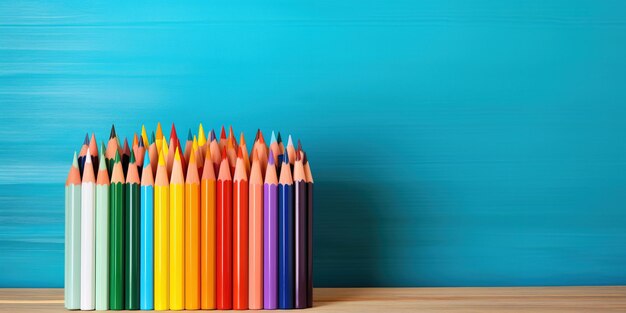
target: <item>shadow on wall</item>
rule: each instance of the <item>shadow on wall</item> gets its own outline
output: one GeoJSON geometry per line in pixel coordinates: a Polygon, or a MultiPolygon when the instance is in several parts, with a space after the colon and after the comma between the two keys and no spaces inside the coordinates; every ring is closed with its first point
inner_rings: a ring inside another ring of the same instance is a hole
{"type": "Polygon", "coordinates": [[[314,236],[314,286],[319,287],[333,287],[372,286],[384,284],[383,244],[385,244],[380,221],[384,207],[380,193],[380,188],[373,183],[362,182],[324,181],[317,180],[315,187],[314,236]]]}

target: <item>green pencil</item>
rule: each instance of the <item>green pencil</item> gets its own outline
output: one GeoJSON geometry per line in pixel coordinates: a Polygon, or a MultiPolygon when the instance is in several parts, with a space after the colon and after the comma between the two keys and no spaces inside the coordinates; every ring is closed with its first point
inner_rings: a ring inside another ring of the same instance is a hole
{"type": "Polygon", "coordinates": [[[139,237],[140,219],[139,221],[140,199],[140,181],[134,153],[131,149],[125,188],[126,195],[125,208],[125,302],[125,308],[128,310],[139,310],[139,248],[140,242],[139,237]]]}
{"type": "Polygon", "coordinates": [[[109,307],[112,310],[124,310],[124,253],[123,249],[124,243],[124,186],[125,181],[121,162],[119,152],[116,151],[111,179],[110,192],[110,237],[109,241],[110,247],[110,259],[109,294],[110,298],[109,307]]]}

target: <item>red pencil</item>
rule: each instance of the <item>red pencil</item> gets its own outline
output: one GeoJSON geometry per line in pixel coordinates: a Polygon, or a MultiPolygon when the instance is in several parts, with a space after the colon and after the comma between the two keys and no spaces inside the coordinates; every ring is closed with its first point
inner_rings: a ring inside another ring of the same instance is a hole
{"type": "Polygon", "coordinates": [[[217,300],[217,309],[222,310],[232,309],[232,210],[232,188],[233,186],[228,162],[225,149],[223,147],[222,152],[222,160],[220,166],[216,188],[217,192],[216,207],[217,205],[217,258],[216,265],[217,269],[216,282],[217,288],[216,292],[217,300]]]}
{"type": "Polygon", "coordinates": [[[248,309],[248,216],[248,183],[246,171],[246,167],[244,163],[241,146],[238,150],[234,175],[233,180],[233,222],[234,220],[233,241],[234,245],[233,250],[233,259],[234,263],[233,274],[233,308],[237,310],[244,310],[248,309]]]}

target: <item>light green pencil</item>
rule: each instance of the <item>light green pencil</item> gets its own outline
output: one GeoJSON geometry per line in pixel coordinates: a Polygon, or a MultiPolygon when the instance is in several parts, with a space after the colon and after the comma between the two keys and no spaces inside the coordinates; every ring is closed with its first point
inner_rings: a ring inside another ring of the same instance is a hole
{"type": "Polygon", "coordinates": [[[65,308],[72,310],[76,310],[80,309],[80,260],[81,256],[80,247],[81,201],[81,180],[76,152],[74,152],[73,162],[68,175],[65,186],[66,233],[66,238],[65,247],[66,251],[65,270],[65,308]]]}
{"type": "Polygon", "coordinates": [[[102,142],[100,156],[99,167],[96,186],[96,220],[95,224],[96,232],[96,275],[95,292],[96,290],[95,307],[96,310],[108,310],[109,306],[109,286],[108,282],[109,262],[109,252],[108,250],[109,244],[109,178],[105,158],[105,146],[102,142]]]}

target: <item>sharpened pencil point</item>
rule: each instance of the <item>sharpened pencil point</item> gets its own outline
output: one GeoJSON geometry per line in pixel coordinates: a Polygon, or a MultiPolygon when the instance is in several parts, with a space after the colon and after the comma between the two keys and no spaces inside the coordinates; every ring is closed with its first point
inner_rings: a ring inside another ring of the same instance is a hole
{"type": "Polygon", "coordinates": [[[283,156],[283,163],[289,163],[289,160],[288,153],[284,153],[283,156]]]}
{"type": "Polygon", "coordinates": [[[151,144],[155,142],[156,141],[155,136],[154,130],[151,134],[150,142],[149,143],[151,144]]]}
{"type": "Polygon", "coordinates": [[[225,128],[223,125],[221,129],[220,140],[222,139],[226,139],[227,138],[226,135],[225,128]]]}
{"type": "Polygon", "coordinates": [[[143,167],[149,166],[150,164],[149,150],[147,148],[144,153],[144,158],[143,167]]]}
{"type": "Polygon", "coordinates": [[[86,133],[85,138],[83,144],[85,145],[89,145],[89,137],[88,133],[86,133]]]}
{"type": "Polygon", "coordinates": [[[158,165],[161,166],[161,165],[164,166],[166,165],[164,157],[164,153],[159,153],[158,161],[158,165]]]}
{"type": "Polygon", "coordinates": [[[269,157],[268,160],[268,164],[273,165],[275,164],[274,159],[274,155],[272,150],[270,149],[269,157]]]}
{"type": "Polygon", "coordinates": [[[78,168],[77,152],[75,150],[74,152],[72,164],[73,167],[78,168]]]}
{"type": "Polygon", "coordinates": [[[276,139],[278,140],[276,140],[278,144],[282,143],[282,140],[280,132],[277,133],[277,137],[276,139]]]}
{"type": "Polygon", "coordinates": [[[240,146],[237,152],[237,158],[243,158],[243,155],[241,146],[240,146]]]}
{"type": "Polygon", "coordinates": [[[115,138],[117,136],[116,133],[115,128],[113,123],[112,125],[111,131],[110,133],[110,137],[109,139],[115,138]]]}
{"type": "Polygon", "coordinates": [[[278,142],[277,141],[274,131],[272,131],[270,144],[274,143],[278,142]]]}
{"type": "Polygon", "coordinates": [[[288,144],[286,145],[290,146],[293,146],[292,138],[290,134],[288,137],[288,144]]]}
{"type": "Polygon", "coordinates": [[[223,161],[226,157],[226,150],[225,145],[222,149],[221,154],[222,159],[223,161]]]}
{"type": "Polygon", "coordinates": [[[116,153],[114,161],[114,163],[119,163],[121,160],[120,153],[119,155],[119,150],[117,150],[116,153]]]}
{"type": "Polygon", "coordinates": [[[212,142],[214,140],[216,140],[215,132],[213,128],[210,132],[209,137],[209,141],[212,142]]]}
{"type": "Polygon", "coordinates": [[[176,147],[175,154],[175,160],[181,160],[180,153],[178,147],[176,147]]]}
{"type": "Polygon", "coordinates": [[[129,163],[134,163],[136,162],[135,157],[134,150],[131,150],[130,159],[129,163]]]}
{"type": "Polygon", "coordinates": [[[190,128],[188,131],[188,136],[187,140],[190,141],[193,139],[193,136],[190,128]]]}

